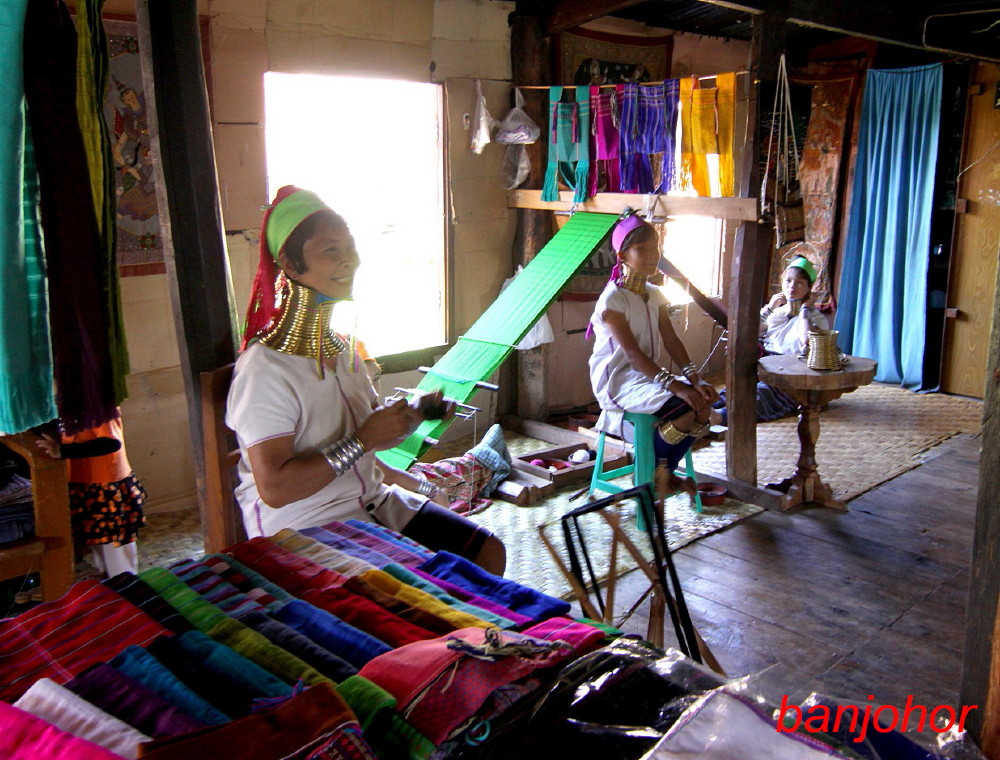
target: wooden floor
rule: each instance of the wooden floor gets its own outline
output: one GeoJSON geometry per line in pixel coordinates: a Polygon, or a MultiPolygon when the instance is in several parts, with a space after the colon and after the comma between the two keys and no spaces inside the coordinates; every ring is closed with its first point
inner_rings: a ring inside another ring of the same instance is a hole
{"type": "MultiPolygon", "coordinates": [[[[730,677],[767,671],[759,678],[763,694],[773,700],[786,693],[796,703],[814,691],[841,698],[902,706],[910,694],[916,704],[957,706],[978,473],[980,438],[961,434],[932,450],[926,463],[852,500],[846,513],[813,507],[788,513],[764,512],[678,550],[673,556],[695,624],[730,677]]],[[[648,584],[635,572],[620,581],[618,609],[627,609],[648,584]]],[[[623,627],[634,633],[646,633],[643,607],[623,627]]],[[[877,452],[859,450],[858,456],[877,456],[877,452]]]]}

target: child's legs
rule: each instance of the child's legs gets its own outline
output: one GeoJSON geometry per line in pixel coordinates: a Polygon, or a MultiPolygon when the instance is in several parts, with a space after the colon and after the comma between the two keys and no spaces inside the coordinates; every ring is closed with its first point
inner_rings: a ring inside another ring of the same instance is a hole
{"type": "MultiPolygon", "coordinates": [[[[659,411],[656,415],[663,423],[670,422],[678,432],[687,432],[697,425],[701,426],[706,424],[709,419],[709,408],[697,413],[679,398],[675,396],[670,399],[659,411]]],[[[671,472],[676,469],[682,459],[690,448],[694,440],[694,436],[688,435],[672,444],[665,441],[657,428],[654,432],[654,450],[657,460],[666,460],[666,464],[671,472]]]]}
{"type": "Polygon", "coordinates": [[[133,541],[119,546],[113,546],[109,544],[91,546],[91,561],[98,570],[110,578],[125,572],[137,574],[138,570],[137,553],[137,543],[133,541]]]}

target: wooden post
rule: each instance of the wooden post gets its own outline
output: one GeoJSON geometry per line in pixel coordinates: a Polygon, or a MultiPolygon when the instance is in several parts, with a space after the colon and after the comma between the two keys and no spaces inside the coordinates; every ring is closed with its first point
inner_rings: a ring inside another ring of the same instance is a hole
{"type": "Polygon", "coordinates": [[[140,49],[164,253],[182,366],[203,524],[206,520],[205,475],[200,408],[200,373],[231,363],[235,358],[236,314],[224,238],[196,0],[138,0],[136,6],[140,49]]]}
{"type": "MultiPolygon", "coordinates": [[[[758,356],[759,312],[765,297],[769,266],[770,244],[773,233],[773,225],[743,221],[737,231],[733,254],[729,295],[729,335],[726,369],[728,420],[729,429],[726,449],[727,477],[753,485],[757,479],[756,414],[756,368],[758,356]]],[[[775,81],[779,56],[784,46],[785,17],[778,15],[765,14],[753,17],[753,35],[750,71],[762,83],[775,81]]],[[[749,95],[746,144],[738,194],[742,197],[753,197],[760,189],[759,144],[760,85],[755,88],[751,82],[749,95]]]]}
{"type": "Polygon", "coordinates": [[[989,758],[1000,758],[1000,603],[1000,512],[996,507],[996,495],[1000,489],[1000,446],[995,445],[1000,438],[1000,273],[998,273],[987,360],[982,431],[976,520],[967,611],[960,700],[962,706],[979,705],[970,712],[967,727],[978,739],[981,749],[989,758]]]}
{"type": "MultiPolygon", "coordinates": [[[[525,10],[530,4],[520,0],[511,18],[511,53],[513,85],[551,85],[548,42],[541,32],[541,20],[536,11],[525,10]]],[[[543,420],[547,418],[548,410],[546,386],[547,354],[545,345],[537,348],[518,352],[518,416],[527,419],[543,420]]],[[[549,212],[535,209],[517,209],[518,222],[513,247],[514,264],[527,265],[548,241],[550,236],[549,212]]],[[[536,189],[541,188],[544,172],[545,152],[543,138],[526,148],[532,167],[524,186],[536,189]]],[[[525,91],[526,111],[533,120],[542,127],[542,135],[546,135],[547,115],[543,90],[525,91]]]]}

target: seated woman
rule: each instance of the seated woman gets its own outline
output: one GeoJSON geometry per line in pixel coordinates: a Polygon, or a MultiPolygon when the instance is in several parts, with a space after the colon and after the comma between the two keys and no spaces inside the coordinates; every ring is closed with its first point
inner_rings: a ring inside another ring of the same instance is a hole
{"type": "Polygon", "coordinates": [[[618,259],[610,280],[598,300],[591,322],[596,341],[589,363],[592,388],[603,411],[597,427],[620,436],[622,413],[627,412],[651,414],[660,419],[653,442],[657,458],[665,460],[672,477],[671,486],[691,491],[694,485],[675,477],[672,473],[694,440],[708,432],[710,404],[718,398],[714,388],[702,380],[672,325],[668,312],[668,304],[660,289],[648,283],[648,278],[656,274],[660,257],[658,236],[654,228],[636,215],[630,215],[612,229],[611,242],[618,259]],[[669,358],[682,367],[684,378],[675,376],[662,366],[664,347],[669,358]]]}
{"type": "MultiPolygon", "coordinates": [[[[491,572],[502,575],[505,563],[505,547],[492,533],[450,510],[443,494],[425,479],[378,462],[375,452],[391,448],[407,437],[422,420],[421,412],[403,399],[378,407],[377,395],[354,342],[333,332],[329,322],[334,301],[351,298],[355,274],[361,263],[346,222],[310,191],[289,186],[280,188],[262,223],[260,260],[249,307],[242,353],[237,361],[228,399],[226,422],[236,433],[241,453],[239,468],[241,482],[236,491],[248,537],[269,536],[284,528],[308,527],[350,518],[374,520],[433,549],[445,549],[467,557],[491,572]]],[[[443,404],[440,394],[428,398],[431,406],[443,404]]]]}
{"type": "MultiPolygon", "coordinates": [[[[808,259],[800,256],[793,260],[781,275],[782,291],[775,294],[761,310],[761,343],[762,355],[788,354],[799,355],[804,353],[808,344],[808,335],[811,330],[829,329],[829,321],[814,305],[815,296],[811,290],[817,276],[816,269],[808,259]]],[[[756,395],[757,418],[759,422],[770,421],[794,414],[798,409],[799,403],[783,392],[764,383],[758,383],[756,395]]],[[[724,390],[719,402],[715,404],[712,421],[721,424],[727,424],[727,414],[724,390]]]]}

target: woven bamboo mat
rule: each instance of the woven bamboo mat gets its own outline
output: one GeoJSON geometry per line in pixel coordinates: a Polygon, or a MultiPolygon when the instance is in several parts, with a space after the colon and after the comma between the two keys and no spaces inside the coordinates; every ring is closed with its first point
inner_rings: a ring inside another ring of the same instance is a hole
{"type": "MultiPolygon", "coordinates": [[[[821,413],[816,455],[821,476],[839,499],[849,500],[920,464],[927,450],[958,433],[979,434],[981,426],[982,401],[938,393],[918,394],[892,385],[872,384],[845,395],[831,403],[829,409],[821,413]]],[[[764,484],[778,481],[793,474],[798,453],[797,417],[757,425],[758,482],[764,484]]],[[[695,468],[700,471],[725,473],[725,446],[736,444],[729,440],[713,443],[694,452],[695,468]]]]}
{"type": "MultiPolygon", "coordinates": [[[[567,565],[569,561],[558,520],[562,515],[584,503],[582,497],[573,501],[568,499],[584,485],[577,484],[556,492],[531,507],[521,507],[497,500],[483,512],[469,518],[491,530],[505,542],[508,558],[505,577],[555,596],[564,597],[570,594],[570,587],[538,536],[537,525],[552,524],[545,532],[567,565]]],[[[673,550],[761,511],[759,507],[730,500],[719,506],[705,508],[701,514],[693,513],[689,497],[678,495],[666,500],[666,530],[669,546],[673,550]]],[[[595,569],[602,580],[607,577],[610,562],[611,530],[598,514],[581,516],[580,522],[595,569]]],[[[635,502],[622,503],[623,528],[647,557],[652,555],[644,533],[635,528],[635,502]]],[[[505,431],[505,440],[512,456],[516,457],[527,452],[553,446],[552,444],[505,431]]],[[[619,575],[636,567],[634,561],[621,550],[617,566],[619,575]]],[[[631,485],[630,475],[612,481],[626,488],[631,485]]]]}
{"type": "MultiPolygon", "coordinates": [[[[576,486],[553,494],[532,507],[520,507],[497,500],[487,510],[469,518],[491,530],[503,540],[507,548],[507,566],[505,577],[554,596],[567,597],[572,592],[569,585],[539,538],[537,528],[538,524],[549,524],[546,533],[568,568],[568,558],[559,522],[562,515],[584,503],[581,498],[571,502],[569,498],[580,486],[576,486]]],[[[666,514],[668,544],[673,550],[761,511],[760,507],[728,499],[723,505],[705,508],[702,514],[692,512],[689,497],[678,495],[667,499],[666,514]]],[[[611,530],[597,513],[581,516],[579,521],[591,559],[600,580],[607,579],[610,561],[611,530]]],[[[653,556],[645,535],[635,527],[635,503],[629,501],[622,504],[624,518],[621,524],[646,557],[653,556]]],[[[635,568],[635,562],[621,548],[617,562],[618,576],[635,568]]],[[[630,485],[630,477],[614,481],[625,486],[630,485]]]]}

